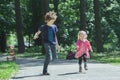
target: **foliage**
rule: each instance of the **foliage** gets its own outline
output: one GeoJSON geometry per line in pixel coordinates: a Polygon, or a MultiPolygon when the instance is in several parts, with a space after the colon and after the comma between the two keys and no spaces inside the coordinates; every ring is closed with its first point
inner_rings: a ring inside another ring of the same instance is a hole
{"type": "Polygon", "coordinates": [[[106,51],[110,51],[117,50],[118,46],[117,48],[118,44],[118,40],[117,36],[113,30],[112,30],[110,34],[109,33],[108,38],[112,38],[108,40],[107,40],[105,44],[104,45],[104,49],[106,49],[106,51]]]}
{"type": "Polygon", "coordinates": [[[41,46],[30,46],[32,47],[28,47],[26,50],[26,52],[31,53],[41,53],[42,51],[41,52],[42,48],[41,46]]]}
{"type": "Polygon", "coordinates": [[[7,37],[7,46],[12,45],[17,45],[17,41],[15,33],[10,32],[9,36],[8,34],[7,37]]]}
{"type": "Polygon", "coordinates": [[[59,8],[59,15],[58,15],[60,19],[60,23],[58,25],[60,26],[59,31],[59,35],[58,33],[60,40],[61,43],[62,41],[63,45],[65,44],[69,45],[73,43],[76,39],[77,35],[76,35],[79,30],[79,25],[80,27],[79,22],[79,16],[78,18],[79,14],[79,10],[78,6],[79,8],[78,4],[79,6],[79,1],[76,2],[75,0],[70,1],[72,0],[67,0],[63,3],[64,2],[59,3],[58,10],[59,8]]]}
{"type": "Polygon", "coordinates": [[[4,31],[7,33],[8,33],[12,30],[15,29],[13,28],[15,23],[15,19],[14,15],[15,13],[14,9],[14,5],[12,1],[13,0],[9,1],[8,0],[6,1],[0,1],[0,12],[1,10],[0,17],[0,33],[4,31]]]}
{"type": "MultiPolygon", "coordinates": [[[[119,31],[120,25],[119,27],[120,21],[120,13],[119,15],[120,11],[120,7],[119,9],[120,5],[119,4],[116,0],[112,0],[108,1],[110,0],[105,0],[104,3],[105,3],[103,7],[103,16],[104,16],[106,21],[107,21],[109,29],[110,29],[112,30],[108,30],[108,27],[106,31],[107,33],[108,31],[110,35],[111,32],[114,32],[115,35],[113,36],[119,39],[118,40],[118,41],[115,43],[120,42],[120,35],[119,31]]],[[[108,37],[107,39],[111,40],[110,39],[114,37],[108,37]]],[[[116,47],[120,46],[119,44],[115,46],[118,46],[116,47]]],[[[113,41],[112,42],[113,44],[113,41]]]]}
{"type": "MultiPolygon", "coordinates": [[[[57,24],[59,31],[57,35],[58,35],[58,40],[61,45],[66,48],[63,51],[63,53],[67,51],[69,48],[69,46],[74,45],[75,42],[77,38],[77,34],[80,29],[80,9],[79,11],[80,4],[80,0],[59,0],[58,9],[58,22],[57,24]]],[[[120,43],[120,7],[120,1],[118,0],[100,0],[101,4],[101,14],[102,20],[101,18],[102,31],[103,35],[102,35],[104,47],[104,51],[110,51],[115,50],[120,48],[120,44],[117,43],[120,43]]],[[[0,17],[0,36],[1,38],[1,33],[5,32],[7,39],[7,44],[13,44],[17,43],[16,37],[13,35],[10,34],[12,33],[16,34],[15,27],[15,15],[14,4],[14,0],[1,0],[0,3],[0,12],[1,10],[0,17]],[[11,38],[11,36],[13,37],[15,38],[11,38]]],[[[32,10],[33,7],[31,3],[31,0],[20,0],[21,3],[20,4],[22,13],[23,29],[23,33],[26,40],[26,36],[30,37],[28,42],[33,42],[33,39],[32,39],[34,31],[34,27],[39,27],[32,24],[34,24],[32,20],[33,19],[33,15],[32,10]]],[[[95,52],[96,50],[95,44],[94,38],[95,40],[95,30],[94,21],[93,0],[87,0],[86,7],[86,17],[87,27],[88,38],[91,42],[94,49],[95,52]]],[[[36,49],[39,51],[35,51],[35,48],[27,48],[26,52],[40,52],[38,48],[36,49]]],[[[36,11],[36,17],[37,15],[39,19],[35,20],[39,22],[40,19],[39,18],[41,18],[38,13],[40,12],[40,8],[37,8],[36,11]]],[[[50,10],[52,10],[54,9],[53,0],[50,0],[50,10]]],[[[38,1],[35,1],[36,6],[34,7],[38,7],[39,4],[38,1]]]]}

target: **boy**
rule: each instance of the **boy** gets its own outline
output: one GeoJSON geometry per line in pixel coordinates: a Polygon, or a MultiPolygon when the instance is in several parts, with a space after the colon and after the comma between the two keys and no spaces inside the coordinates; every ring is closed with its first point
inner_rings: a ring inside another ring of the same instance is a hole
{"type": "Polygon", "coordinates": [[[57,26],[53,23],[56,21],[57,17],[56,13],[51,11],[50,11],[48,12],[47,12],[45,16],[45,20],[46,24],[41,26],[42,27],[39,27],[37,32],[35,34],[33,39],[37,39],[39,34],[41,33],[42,34],[43,44],[45,49],[46,55],[46,56],[43,69],[43,75],[50,75],[48,72],[47,67],[48,69],[48,65],[52,59],[53,60],[54,60],[58,58],[57,52],[57,48],[59,51],[60,47],[57,40],[56,32],[58,31],[57,26]]]}

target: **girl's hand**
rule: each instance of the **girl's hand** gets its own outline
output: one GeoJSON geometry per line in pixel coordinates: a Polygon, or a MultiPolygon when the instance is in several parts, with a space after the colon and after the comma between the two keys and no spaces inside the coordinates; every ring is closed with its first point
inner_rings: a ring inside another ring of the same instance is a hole
{"type": "Polygon", "coordinates": [[[93,52],[92,48],[90,51],[91,52],[93,52]]]}

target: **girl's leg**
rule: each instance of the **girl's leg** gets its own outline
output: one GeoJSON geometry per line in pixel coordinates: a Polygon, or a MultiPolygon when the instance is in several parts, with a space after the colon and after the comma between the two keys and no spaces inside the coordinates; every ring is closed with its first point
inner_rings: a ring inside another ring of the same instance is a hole
{"type": "Polygon", "coordinates": [[[50,62],[51,59],[52,61],[52,53],[50,45],[46,43],[47,44],[44,44],[46,54],[45,59],[45,60],[43,68],[43,74],[45,75],[49,75],[49,73],[47,71],[48,65],[50,62]]]}
{"type": "Polygon", "coordinates": [[[84,69],[87,70],[88,70],[87,65],[87,61],[86,54],[83,55],[84,65],[84,69]]]}
{"type": "Polygon", "coordinates": [[[82,57],[80,57],[79,60],[79,72],[82,72],[82,57]]]}

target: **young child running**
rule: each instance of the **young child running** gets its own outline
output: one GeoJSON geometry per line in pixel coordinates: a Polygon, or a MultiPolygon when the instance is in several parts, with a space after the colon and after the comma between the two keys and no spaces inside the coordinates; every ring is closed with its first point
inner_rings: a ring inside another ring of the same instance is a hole
{"type": "Polygon", "coordinates": [[[47,12],[45,16],[45,20],[46,24],[40,26],[37,32],[35,33],[34,38],[35,39],[37,39],[39,34],[41,33],[42,35],[43,42],[46,54],[45,60],[43,68],[43,75],[50,75],[48,72],[48,64],[49,64],[51,60],[56,60],[58,57],[57,52],[57,48],[59,51],[60,47],[58,43],[56,33],[58,30],[57,26],[53,23],[56,21],[57,17],[56,13],[52,11],[48,11],[50,12],[47,12]]]}
{"type": "Polygon", "coordinates": [[[93,51],[91,47],[90,43],[87,39],[87,35],[85,31],[79,31],[78,34],[78,38],[76,44],[76,51],[75,58],[76,58],[80,61],[78,62],[79,64],[79,72],[82,72],[82,59],[84,62],[84,69],[87,70],[88,70],[87,65],[87,58],[90,58],[89,51],[90,49],[91,53],[93,51]]]}

